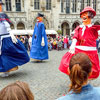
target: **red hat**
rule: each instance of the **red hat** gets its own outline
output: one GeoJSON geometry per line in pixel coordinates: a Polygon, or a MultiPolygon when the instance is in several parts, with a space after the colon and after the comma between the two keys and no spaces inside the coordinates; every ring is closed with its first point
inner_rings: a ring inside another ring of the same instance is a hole
{"type": "Polygon", "coordinates": [[[85,7],[82,11],[81,13],[80,11],[80,17],[82,13],[87,12],[89,11],[93,13],[94,16],[96,16],[96,12],[92,7],[89,6],[85,7]]]}

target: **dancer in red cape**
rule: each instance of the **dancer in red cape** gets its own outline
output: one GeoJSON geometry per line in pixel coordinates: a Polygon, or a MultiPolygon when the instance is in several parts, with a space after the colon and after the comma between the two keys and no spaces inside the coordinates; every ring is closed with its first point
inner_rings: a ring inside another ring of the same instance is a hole
{"type": "Polygon", "coordinates": [[[83,11],[80,13],[80,17],[81,17],[83,23],[81,24],[83,25],[79,25],[74,31],[74,35],[73,39],[72,44],[70,47],[69,53],[68,51],[62,58],[59,68],[60,71],[68,75],[69,75],[68,69],[69,67],[69,62],[72,56],[80,52],[86,53],[89,57],[91,59],[92,65],[92,73],[90,77],[88,78],[92,79],[97,78],[99,75],[100,70],[99,63],[99,59],[96,47],[96,40],[98,37],[98,30],[100,30],[100,25],[92,25],[91,23],[91,19],[95,17],[93,16],[96,16],[96,13],[94,9],[88,6],[89,7],[85,7],[83,11]]]}

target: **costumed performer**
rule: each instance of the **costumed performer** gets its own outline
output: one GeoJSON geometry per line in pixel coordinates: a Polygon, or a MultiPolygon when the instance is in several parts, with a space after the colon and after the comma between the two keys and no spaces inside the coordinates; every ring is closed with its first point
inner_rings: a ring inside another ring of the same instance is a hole
{"type": "Polygon", "coordinates": [[[14,71],[18,69],[18,66],[22,65],[28,62],[29,62],[30,59],[24,46],[21,41],[17,40],[13,34],[11,32],[10,24],[11,22],[8,17],[7,14],[4,13],[2,7],[3,9],[4,3],[0,0],[0,72],[2,72],[4,73],[0,75],[3,77],[9,76],[9,73],[12,71],[14,71]]]}
{"type": "Polygon", "coordinates": [[[41,21],[43,21],[43,17],[44,15],[40,13],[38,13],[37,22],[35,25],[34,30],[34,32],[32,38],[32,43],[30,53],[30,57],[34,59],[34,61],[40,61],[48,59],[48,51],[47,36],[46,35],[44,23],[41,21]]]}
{"type": "Polygon", "coordinates": [[[73,39],[72,44],[70,47],[69,53],[68,51],[63,57],[60,64],[59,69],[62,72],[68,75],[69,75],[68,69],[69,67],[69,62],[72,56],[80,52],[82,52],[86,53],[89,57],[92,63],[92,73],[90,77],[88,78],[92,79],[97,78],[99,75],[100,70],[99,63],[99,59],[96,47],[96,40],[98,37],[98,30],[100,30],[100,25],[92,25],[91,23],[91,19],[95,17],[93,16],[96,16],[96,14],[95,10],[91,7],[87,6],[89,7],[85,7],[81,13],[80,11],[80,16],[83,22],[83,24],[77,27],[74,31],[74,35],[73,39]]]}

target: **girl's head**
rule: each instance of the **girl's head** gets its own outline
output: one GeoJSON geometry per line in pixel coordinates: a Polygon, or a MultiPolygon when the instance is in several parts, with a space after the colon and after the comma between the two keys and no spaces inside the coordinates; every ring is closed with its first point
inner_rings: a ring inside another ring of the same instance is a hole
{"type": "Polygon", "coordinates": [[[25,82],[16,81],[16,82],[9,85],[4,88],[0,91],[0,100],[34,100],[34,97],[28,86],[25,82]]]}
{"type": "Polygon", "coordinates": [[[75,55],[71,58],[69,66],[70,75],[69,75],[71,82],[69,91],[72,90],[77,93],[79,93],[81,91],[82,87],[86,82],[87,84],[88,77],[89,77],[91,73],[91,69],[92,65],[90,60],[88,56],[86,54],[82,53],[79,53],[75,55]]]}

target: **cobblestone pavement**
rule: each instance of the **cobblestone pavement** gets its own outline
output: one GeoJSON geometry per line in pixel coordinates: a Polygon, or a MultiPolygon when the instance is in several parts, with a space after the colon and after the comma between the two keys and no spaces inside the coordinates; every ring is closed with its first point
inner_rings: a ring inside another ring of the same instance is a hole
{"type": "MultiPolygon", "coordinates": [[[[69,84],[69,80],[68,76],[67,76],[59,71],[58,68],[62,57],[66,52],[66,50],[60,51],[54,50],[49,52],[49,60],[41,62],[42,63],[34,63],[32,60],[28,63],[22,66],[20,66],[18,71],[14,72],[11,73],[9,77],[3,78],[0,77],[0,89],[1,89],[7,85],[8,84],[13,82],[17,80],[20,80],[28,83],[35,97],[35,100],[54,100],[61,96],[62,96],[67,93],[69,84]]],[[[95,86],[100,86],[100,76],[98,79],[90,81],[90,83],[94,85],[95,86]]]]}

